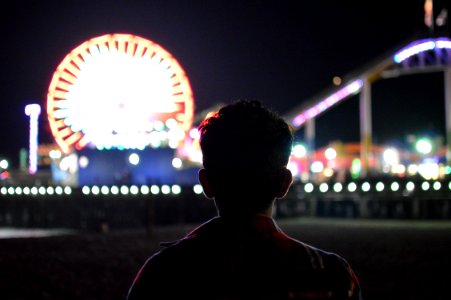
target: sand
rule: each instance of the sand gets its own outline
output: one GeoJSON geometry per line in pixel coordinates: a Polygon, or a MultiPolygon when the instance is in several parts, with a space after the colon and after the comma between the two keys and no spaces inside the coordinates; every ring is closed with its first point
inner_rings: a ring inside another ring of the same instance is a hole
{"type": "MultiPolygon", "coordinates": [[[[68,232],[50,237],[20,238],[5,237],[0,240],[0,299],[5,300],[34,299],[63,300],[123,300],[136,273],[141,265],[148,256],[159,249],[158,242],[172,240],[182,236],[197,224],[162,225],[154,228],[150,237],[144,229],[126,230],[111,230],[107,232],[68,232]]],[[[303,241],[324,249],[338,253],[350,262],[361,281],[364,299],[369,300],[411,299],[416,300],[449,299],[449,287],[451,283],[451,220],[434,221],[329,219],[317,218],[278,219],[280,227],[287,233],[303,241]]]]}

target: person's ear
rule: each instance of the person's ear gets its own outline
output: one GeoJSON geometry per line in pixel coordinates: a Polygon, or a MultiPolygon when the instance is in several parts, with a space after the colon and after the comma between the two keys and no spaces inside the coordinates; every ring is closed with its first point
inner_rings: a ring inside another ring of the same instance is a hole
{"type": "Polygon", "coordinates": [[[281,183],[277,192],[276,193],[276,198],[283,198],[287,193],[293,181],[293,177],[291,171],[288,169],[284,168],[281,172],[282,172],[282,178],[281,183]]]}
{"type": "Polygon", "coordinates": [[[205,169],[200,169],[198,173],[198,177],[204,193],[207,198],[212,198],[214,197],[214,193],[206,173],[207,173],[205,169]]]}

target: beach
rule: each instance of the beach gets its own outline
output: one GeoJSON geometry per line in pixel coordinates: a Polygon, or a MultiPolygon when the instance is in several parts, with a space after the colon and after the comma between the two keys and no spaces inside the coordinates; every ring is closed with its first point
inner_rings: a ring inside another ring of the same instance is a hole
{"type": "MultiPolygon", "coordinates": [[[[24,234],[17,236],[3,236],[0,240],[0,299],[11,300],[33,299],[64,300],[124,300],[129,286],[140,267],[147,257],[159,249],[159,242],[174,240],[181,237],[200,223],[156,226],[150,231],[143,229],[117,230],[105,228],[96,232],[89,232],[66,230],[46,236],[42,231],[34,237],[29,237],[24,234]]],[[[451,247],[451,220],[389,220],[314,218],[302,217],[276,220],[281,228],[288,234],[304,242],[338,254],[347,259],[360,279],[364,300],[384,299],[449,299],[448,288],[451,281],[451,258],[449,254],[451,247]]]]}

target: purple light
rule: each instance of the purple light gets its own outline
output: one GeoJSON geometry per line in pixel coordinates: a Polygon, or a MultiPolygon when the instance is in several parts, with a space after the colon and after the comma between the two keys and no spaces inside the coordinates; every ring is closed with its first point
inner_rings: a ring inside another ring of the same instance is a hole
{"type": "Polygon", "coordinates": [[[447,49],[451,49],[451,41],[447,38],[439,38],[437,39],[425,39],[413,42],[396,53],[393,58],[396,63],[400,63],[410,57],[426,51],[432,50],[436,48],[442,49],[446,48],[447,49]]]}
{"type": "Polygon", "coordinates": [[[292,122],[297,128],[302,125],[307,121],[315,117],[319,114],[323,112],[338,102],[344,99],[350,95],[359,92],[363,85],[363,81],[359,79],[347,85],[343,88],[332,94],[326,98],[320,101],[308,109],[304,111],[295,117],[292,122]]]}

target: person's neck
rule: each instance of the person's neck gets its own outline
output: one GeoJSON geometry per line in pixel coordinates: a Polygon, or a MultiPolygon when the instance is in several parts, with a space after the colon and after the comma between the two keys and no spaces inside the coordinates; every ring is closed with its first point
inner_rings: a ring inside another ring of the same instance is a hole
{"type": "Polygon", "coordinates": [[[249,213],[229,212],[219,212],[219,216],[224,218],[231,219],[242,220],[251,219],[257,217],[265,217],[272,218],[273,212],[272,208],[267,209],[267,210],[256,213],[249,213]]]}

